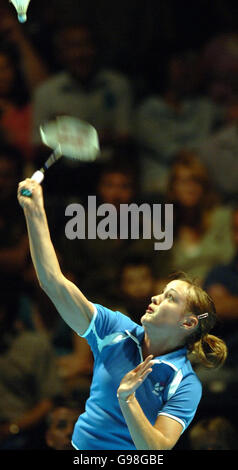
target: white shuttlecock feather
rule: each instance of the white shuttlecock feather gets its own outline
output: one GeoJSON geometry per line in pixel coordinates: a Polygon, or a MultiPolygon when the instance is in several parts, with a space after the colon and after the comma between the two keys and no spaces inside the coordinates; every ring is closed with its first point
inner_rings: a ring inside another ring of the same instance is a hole
{"type": "Polygon", "coordinates": [[[20,23],[26,22],[27,19],[27,15],[26,15],[29,3],[30,3],[30,0],[9,0],[14,6],[16,10],[18,15],[18,19],[20,23]]]}

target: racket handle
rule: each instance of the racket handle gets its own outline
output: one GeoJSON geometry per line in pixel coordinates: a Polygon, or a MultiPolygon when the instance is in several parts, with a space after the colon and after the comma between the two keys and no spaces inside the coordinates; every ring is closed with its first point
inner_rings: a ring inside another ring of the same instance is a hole
{"type": "MultiPolygon", "coordinates": [[[[31,179],[35,181],[40,184],[43,181],[44,177],[44,173],[42,171],[38,170],[32,175],[31,179]]],[[[22,195],[27,197],[31,197],[32,195],[31,191],[27,189],[22,189],[21,192],[22,195]]]]}

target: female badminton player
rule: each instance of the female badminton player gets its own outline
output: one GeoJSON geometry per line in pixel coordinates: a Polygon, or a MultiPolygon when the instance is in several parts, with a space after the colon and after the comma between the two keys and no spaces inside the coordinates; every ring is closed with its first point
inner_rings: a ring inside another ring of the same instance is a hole
{"type": "Polygon", "coordinates": [[[187,357],[187,351],[196,353],[199,359],[208,367],[221,365],[226,357],[226,345],[222,340],[208,333],[214,325],[216,317],[214,304],[205,291],[187,279],[175,279],[169,282],[162,293],[152,297],[151,302],[141,319],[141,325],[134,323],[131,319],[119,312],[112,311],[100,305],[91,303],[76,286],[65,277],[60,268],[50,236],[45,210],[41,186],[29,178],[19,184],[18,199],[24,211],[29,236],[31,255],[40,285],[49,297],[67,324],[80,335],[86,338],[94,354],[94,371],[90,392],[85,411],[76,422],[72,438],[72,445],[79,450],[136,450],[165,450],[172,449],[193,418],[201,397],[201,384],[187,357]],[[21,194],[21,189],[29,189],[33,194],[29,199],[21,194]]]}

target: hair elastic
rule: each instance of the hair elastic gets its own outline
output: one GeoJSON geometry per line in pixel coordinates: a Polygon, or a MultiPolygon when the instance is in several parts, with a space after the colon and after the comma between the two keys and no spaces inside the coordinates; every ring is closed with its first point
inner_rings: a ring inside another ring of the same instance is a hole
{"type": "Polygon", "coordinates": [[[197,316],[198,319],[202,319],[208,317],[208,312],[206,312],[197,316]]]}

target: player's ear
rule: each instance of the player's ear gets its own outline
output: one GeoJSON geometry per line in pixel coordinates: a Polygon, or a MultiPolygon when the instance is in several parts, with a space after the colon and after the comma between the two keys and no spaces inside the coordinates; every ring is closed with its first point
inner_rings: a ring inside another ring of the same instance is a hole
{"type": "Polygon", "coordinates": [[[191,330],[195,328],[198,324],[198,319],[195,314],[188,313],[184,315],[180,322],[180,327],[185,329],[186,330],[191,330]]]}

